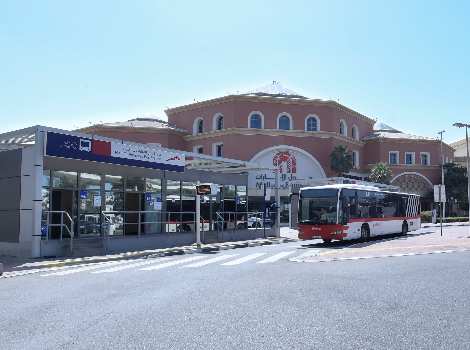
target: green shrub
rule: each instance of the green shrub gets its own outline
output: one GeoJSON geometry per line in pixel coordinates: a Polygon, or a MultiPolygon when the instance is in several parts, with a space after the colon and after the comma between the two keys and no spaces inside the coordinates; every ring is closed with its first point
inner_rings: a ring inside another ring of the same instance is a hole
{"type": "Polygon", "coordinates": [[[424,223],[428,223],[432,222],[432,212],[430,211],[425,211],[421,212],[421,222],[424,223]]]}
{"type": "Polygon", "coordinates": [[[468,221],[468,217],[448,217],[443,220],[443,222],[449,223],[458,222],[466,222],[468,221]]]}
{"type": "MultiPolygon", "coordinates": [[[[443,219],[443,223],[466,222],[468,221],[468,217],[445,217],[447,218],[443,219]]],[[[432,212],[430,211],[425,211],[421,212],[421,222],[424,223],[431,223],[432,221],[432,212]]],[[[437,223],[441,222],[440,221],[439,217],[437,217],[437,223]]]]}

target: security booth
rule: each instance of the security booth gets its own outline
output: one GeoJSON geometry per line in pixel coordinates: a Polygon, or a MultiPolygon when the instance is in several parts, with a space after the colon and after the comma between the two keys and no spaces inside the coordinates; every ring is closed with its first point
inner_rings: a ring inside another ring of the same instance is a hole
{"type": "Polygon", "coordinates": [[[0,234],[0,254],[38,257],[43,256],[86,255],[154,248],[188,245],[195,242],[197,229],[202,231],[203,240],[207,242],[260,237],[261,230],[250,230],[240,222],[248,222],[247,171],[254,166],[247,162],[203,155],[114,139],[39,126],[29,128],[0,135],[0,194],[0,219],[2,223],[0,234]],[[200,220],[196,223],[196,185],[201,182],[215,184],[218,192],[209,196],[200,196],[201,203],[200,220]],[[220,225],[228,221],[232,225],[220,225]]]}

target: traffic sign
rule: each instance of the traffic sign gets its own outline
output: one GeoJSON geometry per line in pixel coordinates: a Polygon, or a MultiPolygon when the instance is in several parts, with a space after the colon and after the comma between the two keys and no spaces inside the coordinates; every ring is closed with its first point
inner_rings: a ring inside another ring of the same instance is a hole
{"type": "Polygon", "coordinates": [[[440,203],[438,202],[445,203],[446,201],[446,196],[445,185],[434,185],[434,202],[440,203]]]}

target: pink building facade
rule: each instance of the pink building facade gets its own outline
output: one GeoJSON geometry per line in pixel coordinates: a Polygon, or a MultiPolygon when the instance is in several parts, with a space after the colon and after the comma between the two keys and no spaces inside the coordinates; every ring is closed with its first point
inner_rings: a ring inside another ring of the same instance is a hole
{"type": "MultiPolygon", "coordinates": [[[[332,100],[309,99],[284,88],[274,81],[272,85],[244,94],[231,95],[167,109],[168,123],[150,119],[137,119],[122,123],[98,125],[85,129],[86,132],[141,142],[159,144],[166,147],[227,158],[251,161],[263,168],[280,168],[282,195],[288,196],[292,188],[312,184],[319,180],[338,175],[331,170],[330,154],[337,145],[344,145],[352,155],[354,167],[347,176],[366,179],[374,165],[381,162],[389,164],[393,173],[392,185],[397,185],[404,191],[416,193],[427,196],[431,193],[433,184],[440,184],[441,146],[439,140],[403,133],[332,100]]],[[[249,195],[260,196],[265,185],[270,188],[274,185],[272,174],[267,170],[259,170],[249,175],[249,195]]],[[[452,161],[454,150],[446,143],[442,147],[444,161],[452,161]]]]}

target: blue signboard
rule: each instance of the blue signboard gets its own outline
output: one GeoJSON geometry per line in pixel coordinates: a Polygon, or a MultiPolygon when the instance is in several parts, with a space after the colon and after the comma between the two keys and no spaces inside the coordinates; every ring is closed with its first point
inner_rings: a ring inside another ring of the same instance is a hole
{"type": "Polygon", "coordinates": [[[145,193],[145,201],[148,202],[152,202],[152,193],[145,193]]]}
{"type": "Polygon", "coordinates": [[[89,138],[69,135],[53,132],[47,132],[45,155],[50,156],[81,160],[91,161],[146,168],[183,172],[185,165],[185,155],[177,152],[157,147],[153,147],[142,144],[122,143],[124,142],[96,140],[89,138]]]}
{"type": "Polygon", "coordinates": [[[88,195],[88,191],[84,190],[81,190],[80,193],[80,199],[87,199],[88,195]]]}

